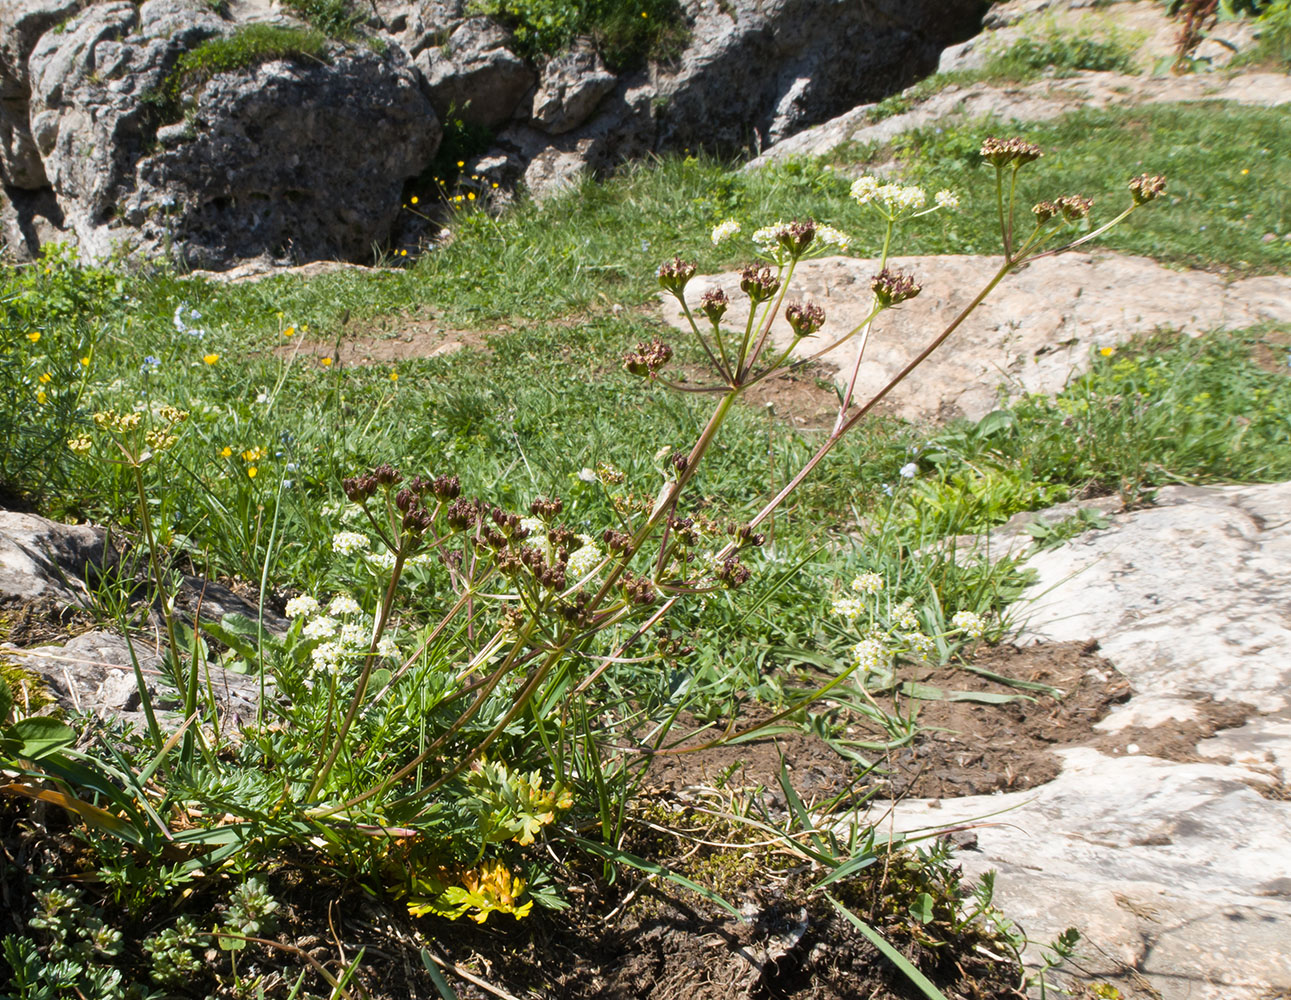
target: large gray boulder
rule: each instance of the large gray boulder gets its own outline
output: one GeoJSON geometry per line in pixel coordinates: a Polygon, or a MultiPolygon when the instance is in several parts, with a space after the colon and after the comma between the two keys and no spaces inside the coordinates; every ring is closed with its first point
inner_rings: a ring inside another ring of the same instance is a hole
{"type": "Polygon", "coordinates": [[[147,256],[170,254],[188,266],[223,267],[254,256],[290,261],[360,256],[387,236],[399,208],[402,185],[431,159],[441,136],[438,121],[402,51],[329,44],[324,59],[277,59],[193,80],[175,102],[174,74],[181,56],[207,40],[235,30],[205,6],[180,0],[150,0],[140,6],[117,1],[95,5],[40,39],[29,56],[31,134],[64,217],[61,224],[74,235],[84,256],[98,260],[122,251],[147,256]]]}
{"type": "Polygon", "coordinates": [[[617,76],[609,71],[592,45],[583,39],[567,52],[550,60],[543,68],[538,88],[533,97],[530,114],[531,120],[536,127],[553,135],[564,133],[583,123],[602,99],[616,87],[617,76]]]}
{"type": "Polygon", "coordinates": [[[536,79],[533,70],[511,50],[511,36],[499,25],[485,17],[474,17],[466,20],[454,30],[445,45],[426,49],[417,55],[416,64],[425,76],[428,94],[437,111],[444,115],[452,114],[465,122],[492,128],[510,120],[536,79]]]}
{"type": "Polygon", "coordinates": [[[43,166],[30,131],[28,102],[29,84],[26,61],[41,35],[57,27],[79,9],[82,0],[0,0],[0,185],[22,189],[38,189],[48,185],[43,166]]]}
{"type": "Polygon", "coordinates": [[[841,113],[866,100],[878,100],[935,69],[939,53],[950,42],[969,37],[979,28],[981,4],[974,0],[916,0],[867,4],[796,0],[684,0],[690,42],[676,61],[622,78],[589,122],[571,130],[552,129],[539,115],[538,91],[529,124],[515,124],[499,133],[496,148],[480,161],[498,165],[496,178],[508,181],[522,179],[536,197],[545,197],[569,186],[580,173],[609,170],[624,160],[648,152],[689,149],[731,154],[764,146],[841,113]]]}

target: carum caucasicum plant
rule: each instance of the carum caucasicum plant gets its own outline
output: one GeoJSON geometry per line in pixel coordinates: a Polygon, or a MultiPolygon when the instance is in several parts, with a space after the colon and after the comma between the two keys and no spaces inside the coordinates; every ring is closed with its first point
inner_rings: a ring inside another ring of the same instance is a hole
{"type": "MultiPolygon", "coordinates": [[[[668,379],[672,349],[661,341],[640,344],[624,361],[634,375],[715,400],[711,415],[689,447],[670,449],[662,485],[638,491],[612,466],[583,471],[578,488],[603,491],[615,520],[592,531],[565,523],[566,501],[538,496],[523,513],[466,495],[455,475],[415,475],[383,463],[342,483],[348,504],[332,549],[351,568],[355,593],[376,595],[366,609],[349,592],[298,596],[289,603],[286,632],[232,616],[199,627],[219,642],[224,661],[261,677],[257,718],[224,747],[197,661],[210,654],[195,633],[184,649],[171,625],[171,666],[192,738],[181,747],[152,724],[143,780],[125,781],[141,801],[99,824],[99,832],[166,855],[182,875],[304,844],[375,889],[403,900],[412,913],[485,920],[492,911],[524,916],[534,904],[561,907],[558,852],[584,851],[605,862],[640,863],[623,848],[624,816],[650,757],[692,749],[667,744],[676,706],[665,706],[663,721],[612,683],[616,670],[657,660],[683,641],[665,630],[670,609],[749,582],[757,568],[764,525],[857,423],[963,324],[1006,275],[1030,261],[1071,250],[1096,238],[1164,191],[1164,178],[1144,175],[1129,181],[1130,204],[1108,223],[1092,228],[1089,201],[1077,195],[1055,197],[1018,212],[1020,173],[1043,154],[1024,140],[989,138],[980,153],[994,169],[1003,255],[999,269],[954,319],[868,400],[853,399],[859,365],[884,313],[921,293],[918,277],[889,268],[889,249],[908,221],[955,210],[958,198],[943,190],[929,203],[923,189],[862,177],[850,192],[887,222],[867,317],[853,329],[826,335],[826,314],[818,303],[786,301],[796,265],[806,258],[849,249],[848,236],[813,220],[778,222],[752,234],[758,260],[740,271],[740,289],[750,302],[746,320],[730,329],[722,324],[732,303],[723,290],[692,288],[697,265],[676,257],[658,267],[660,288],[675,298],[710,369],[706,385],[668,379]],[[688,491],[736,402],[753,386],[810,362],[852,337],[861,347],[831,428],[813,453],[752,516],[728,522],[688,491]],[[440,616],[425,623],[408,610],[407,592],[440,616]],[[782,316],[793,336],[777,345],[771,328],[782,316]],[[182,833],[167,824],[177,814],[185,818],[182,833]]],[[[961,610],[940,626],[908,605],[879,608],[883,579],[863,574],[833,608],[856,632],[849,667],[808,696],[810,702],[847,683],[866,693],[890,684],[893,660],[982,635],[983,619],[961,610]]],[[[158,409],[144,422],[106,413],[96,430],[115,442],[146,509],[145,486],[186,424],[178,411],[158,409]]],[[[39,760],[23,766],[13,780],[49,779],[39,760]]],[[[740,224],[728,220],[712,232],[715,244],[738,235],[740,224]]],[[[758,725],[782,720],[808,703],[801,700],[758,725]]],[[[78,453],[97,447],[87,434],[71,442],[78,453]]]]}

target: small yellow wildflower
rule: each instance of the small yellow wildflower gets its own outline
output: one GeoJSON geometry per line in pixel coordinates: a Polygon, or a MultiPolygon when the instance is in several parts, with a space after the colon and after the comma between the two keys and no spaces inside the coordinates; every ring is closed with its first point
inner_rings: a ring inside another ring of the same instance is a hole
{"type": "Polygon", "coordinates": [[[27,339],[33,344],[38,343],[41,338],[41,333],[37,331],[33,331],[26,334],[27,339]]]}
{"type": "Polygon", "coordinates": [[[398,375],[397,371],[393,370],[389,374],[389,378],[391,382],[398,382],[398,375]]]}
{"type": "Polygon", "coordinates": [[[254,463],[268,455],[265,448],[256,446],[243,452],[241,456],[243,460],[249,463],[254,463]]]}
{"type": "Polygon", "coordinates": [[[469,192],[467,195],[467,199],[470,201],[476,200],[476,194],[473,192],[469,192]]]}
{"type": "Polygon", "coordinates": [[[91,359],[89,355],[80,358],[80,363],[83,367],[87,367],[91,364],[91,359]]]}
{"type": "Polygon", "coordinates": [[[308,333],[309,329],[309,324],[302,324],[300,329],[302,334],[308,333]]]}
{"type": "Polygon", "coordinates": [[[39,404],[44,405],[47,401],[47,395],[42,389],[36,393],[36,399],[39,404]]]}
{"type": "Polygon", "coordinates": [[[85,435],[81,435],[71,439],[67,442],[68,448],[78,455],[86,455],[91,449],[91,439],[85,435]]]}
{"type": "Polygon", "coordinates": [[[220,456],[227,459],[232,456],[232,449],[228,446],[224,446],[220,452],[220,456]]]}
{"type": "Polygon", "coordinates": [[[330,367],[334,360],[330,357],[324,357],[319,359],[320,363],[323,367],[330,367]]]}
{"type": "Polygon", "coordinates": [[[283,331],[282,335],[286,338],[290,338],[294,335],[296,331],[294,326],[287,326],[283,331]]]}
{"type": "Polygon", "coordinates": [[[1249,168],[1243,168],[1240,173],[1244,176],[1245,176],[1249,174],[1249,168]]]}
{"type": "Polygon", "coordinates": [[[247,473],[248,477],[254,479],[258,472],[257,466],[252,466],[247,469],[247,473]]]}
{"type": "Polygon", "coordinates": [[[1116,347],[1107,347],[1101,348],[1099,353],[1104,357],[1112,357],[1116,352],[1116,347]]]}
{"type": "Polygon", "coordinates": [[[499,186],[498,182],[492,182],[491,186],[494,190],[499,188],[499,186]]]}
{"type": "Polygon", "coordinates": [[[208,365],[214,365],[220,360],[220,355],[216,353],[211,353],[203,356],[203,361],[208,365]]]}
{"type": "Polygon", "coordinates": [[[46,372],[41,374],[38,378],[38,382],[42,384],[49,384],[52,380],[52,375],[48,372],[46,372]]]}
{"type": "Polygon", "coordinates": [[[464,161],[460,160],[456,162],[459,169],[464,167],[464,161]]]}
{"type": "Polygon", "coordinates": [[[641,17],[644,19],[648,18],[648,12],[644,11],[641,12],[641,17]]]}
{"type": "Polygon", "coordinates": [[[419,198],[415,195],[410,198],[410,204],[415,205],[419,203],[419,198]]]}
{"type": "Polygon", "coordinates": [[[402,257],[406,257],[408,253],[406,249],[404,249],[400,251],[400,256],[402,257]]]}

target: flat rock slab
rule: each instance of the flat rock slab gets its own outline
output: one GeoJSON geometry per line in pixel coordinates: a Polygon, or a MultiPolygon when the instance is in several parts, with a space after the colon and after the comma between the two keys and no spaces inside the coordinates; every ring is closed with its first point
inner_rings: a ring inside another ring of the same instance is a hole
{"type": "Polygon", "coordinates": [[[1269,485],[1162,489],[1156,507],[1110,516],[1111,524],[1030,559],[1039,576],[1020,609],[1028,623],[1020,642],[1098,638],[1101,653],[1129,678],[1135,693],[1096,727],[1124,737],[1109,754],[1088,747],[1059,751],[1065,762],[1058,779],[1030,791],[936,801],[911,799],[896,807],[899,829],[949,826],[990,816],[976,831],[978,850],[958,856],[970,875],[994,868],[999,872],[997,900],[1039,946],[1072,924],[1085,936],[1069,979],[1113,982],[1125,997],[1171,1000],[1262,1000],[1291,988],[1291,806],[1284,780],[1291,757],[1291,483],[1269,485]],[[1245,703],[1246,722],[1198,742],[1192,758],[1181,762],[1147,755],[1153,733],[1182,727],[1210,702],[1245,703]]]}
{"type": "MultiPolygon", "coordinates": [[[[1228,282],[1209,272],[1169,270],[1147,258],[1102,252],[1069,254],[1039,260],[1008,276],[986,301],[932,357],[885,400],[884,409],[911,420],[946,419],[961,416],[976,420],[997,407],[1004,396],[1058,392],[1072,376],[1087,370],[1092,352],[1165,327],[1195,335],[1216,328],[1240,329],[1264,321],[1291,322],[1291,277],[1267,276],[1228,282]]],[[[964,308],[997,271],[1001,259],[984,256],[891,257],[888,266],[916,275],[923,293],[883,314],[875,325],[859,373],[855,400],[863,402],[876,392],[964,308]]],[[[801,298],[819,303],[826,312],[826,327],[798,347],[797,356],[810,356],[865,319],[871,302],[870,278],[879,269],[874,261],[841,256],[804,261],[797,266],[786,302],[801,298]]],[[[732,301],[725,324],[728,329],[743,329],[749,299],[740,290],[737,272],[695,278],[686,289],[688,302],[695,310],[705,289],[720,286],[732,301]]],[[[820,359],[836,367],[839,386],[844,388],[856,364],[859,338],[853,338],[820,359]]],[[[664,296],[664,313],[670,324],[689,331],[674,299],[664,296]]],[[[776,343],[783,347],[793,340],[788,326],[781,318],[772,330],[776,343]]]]}
{"type": "Polygon", "coordinates": [[[1201,74],[1178,77],[1146,77],[1108,72],[1083,72],[1067,78],[1035,81],[1027,84],[986,84],[951,85],[923,101],[909,111],[873,122],[874,104],[861,105],[827,122],[788,137],[748,163],[744,169],[756,169],[770,163],[796,157],[827,155],[844,144],[882,144],[905,132],[934,123],[994,116],[1004,120],[1025,121],[1051,120],[1073,110],[1206,100],[1222,100],[1244,105],[1273,107],[1291,103],[1291,83],[1287,76],[1274,73],[1249,73],[1232,76],[1201,74]]]}

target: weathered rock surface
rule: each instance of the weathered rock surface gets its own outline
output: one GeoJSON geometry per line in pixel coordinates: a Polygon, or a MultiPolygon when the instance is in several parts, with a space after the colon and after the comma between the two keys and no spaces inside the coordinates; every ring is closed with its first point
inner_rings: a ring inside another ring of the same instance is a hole
{"type": "Polygon", "coordinates": [[[1032,121],[1052,119],[1071,111],[1073,107],[1094,108],[1201,100],[1222,100],[1244,105],[1273,107],[1291,103],[1291,88],[1285,75],[1270,73],[1249,73],[1231,77],[1199,75],[1165,78],[1147,78],[1107,72],[1083,72],[1067,78],[1042,80],[1020,85],[969,84],[949,86],[908,111],[873,122],[874,104],[859,106],[823,124],[797,133],[749,162],[744,169],[756,169],[771,162],[799,156],[823,156],[848,143],[884,143],[905,132],[936,122],[949,123],[993,115],[1005,120],[1032,121]]]}
{"type": "Polygon", "coordinates": [[[566,53],[551,59],[543,68],[538,88],[532,99],[530,118],[537,127],[553,135],[564,133],[584,122],[604,96],[613,90],[617,82],[617,76],[609,71],[593,46],[583,41],[566,53]]]}
{"type": "Polygon", "coordinates": [[[105,548],[103,531],[87,525],[65,525],[31,514],[0,511],[0,604],[34,599],[48,595],[66,603],[82,603],[84,599],[84,581],[98,573],[111,560],[105,548]]]}
{"type": "Polygon", "coordinates": [[[584,42],[538,67],[519,57],[508,31],[461,0],[375,0],[369,27],[390,43],[382,53],[364,44],[330,44],[326,59],[267,61],[188,82],[182,112],[174,106],[173,73],[180,58],[203,42],[255,22],[295,23],[267,0],[237,0],[219,13],[199,0],[104,0],[0,0],[0,178],[8,194],[0,203],[0,221],[10,250],[28,256],[53,239],[74,238],[86,257],[171,255],[186,266],[219,269],[257,257],[285,264],[332,258],[359,259],[390,238],[404,183],[427,168],[440,142],[439,119],[447,115],[500,132],[493,179],[524,180],[539,192],[558,189],[583,170],[600,170],[649,151],[685,146],[730,152],[781,137],[930,70],[943,46],[977,29],[978,0],[823,6],[811,0],[686,0],[691,41],[674,63],[618,78],[584,42]]]}
{"type": "MultiPolygon", "coordinates": [[[[175,685],[164,672],[164,662],[158,650],[139,640],[128,642],[122,636],[104,631],[90,631],[62,643],[20,649],[8,644],[0,645],[0,655],[36,675],[47,692],[63,706],[78,712],[91,712],[105,719],[117,718],[146,732],[146,720],[133,663],[137,661],[154,708],[164,729],[173,729],[183,720],[182,705],[175,685]]],[[[215,668],[211,687],[224,725],[254,720],[259,699],[259,679],[215,668]]]]}
{"type": "MultiPolygon", "coordinates": [[[[1276,276],[1250,278],[1228,283],[1212,273],[1171,271],[1145,258],[1103,252],[1068,254],[1040,260],[1007,277],[939,350],[886,398],[884,409],[912,420],[982,417],[1006,396],[1058,392],[1071,377],[1087,369],[1092,349],[1110,347],[1159,328],[1176,329],[1194,335],[1216,328],[1238,329],[1267,320],[1291,322],[1291,278],[1276,276]]],[[[967,305],[999,268],[998,258],[967,256],[892,258],[889,266],[914,274],[924,287],[920,295],[883,314],[873,329],[859,373],[855,399],[862,403],[879,390],[967,305]]],[[[803,299],[821,304],[828,318],[824,329],[801,343],[795,355],[808,358],[862,321],[871,307],[870,279],[877,269],[873,261],[833,256],[799,263],[786,300],[803,299]]],[[[748,299],[739,289],[738,273],[693,279],[686,292],[693,309],[706,288],[722,287],[732,302],[725,324],[739,328],[746,320],[748,299]]],[[[855,337],[820,358],[838,369],[836,379],[844,389],[855,366],[860,339],[855,337]]],[[[688,330],[673,298],[664,297],[664,316],[680,330],[688,330]]],[[[793,337],[782,318],[773,326],[774,341],[783,348],[793,337]]]]}
{"type": "MultiPolygon", "coordinates": [[[[125,560],[107,545],[103,529],[92,525],[67,525],[29,514],[0,511],[0,605],[25,605],[51,598],[61,605],[89,607],[91,591],[108,571],[129,579],[125,560]]],[[[121,636],[96,630],[76,637],[66,643],[21,649],[9,644],[0,647],[0,655],[38,673],[49,692],[69,709],[119,715],[142,726],[140,699],[127,643],[121,636]]],[[[180,617],[190,623],[198,616],[216,622],[229,613],[256,619],[259,608],[224,585],[185,575],[173,600],[180,617]]],[[[247,718],[258,697],[258,681],[215,670],[217,695],[228,708],[247,718]]],[[[136,641],[133,646],[158,708],[173,704],[173,685],[160,676],[161,660],[156,650],[136,641]]],[[[266,631],[281,635],[288,623],[270,609],[264,609],[263,620],[266,631]]],[[[146,596],[150,588],[141,575],[136,582],[139,596],[146,596]]]]}
{"type": "Polygon", "coordinates": [[[532,69],[510,49],[511,37],[502,27],[484,17],[474,17],[466,20],[453,32],[444,46],[427,48],[416,56],[417,67],[425,74],[428,94],[435,107],[445,114],[451,111],[467,123],[495,127],[511,118],[524,95],[536,81],[532,69]]]}
{"type": "Polygon", "coordinates": [[[149,0],[140,7],[114,1],[90,7],[59,32],[47,32],[30,55],[32,133],[68,227],[88,256],[101,259],[120,249],[152,256],[171,252],[190,266],[218,267],[258,255],[284,260],[358,256],[387,234],[397,212],[403,180],[420,169],[439,143],[438,123],[411,70],[396,52],[385,57],[365,48],[332,46],[327,63],[279,60],[219,74],[198,85],[182,122],[163,125],[164,111],[150,95],[163,94],[180,55],[210,37],[228,32],[229,26],[205,8],[189,6],[178,0],[149,0]]]}
{"type": "Polygon", "coordinates": [[[1097,726],[1122,737],[1121,752],[1110,756],[1089,747],[1062,751],[1064,770],[1055,781],[1027,792],[938,801],[908,801],[896,807],[898,828],[949,825],[991,815],[976,831],[978,851],[958,856],[970,873],[998,869],[998,901],[1040,944],[1073,923],[1086,937],[1075,979],[1115,982],[1127,998],[1160,997],[1166,1000],[1257,1000],[1291,988],[1291,806],[1284,792],[1291,747],[1291,484],[1163,489],[1154,508],[1112,516],[1111,525],[1031,558],[1040,579],[1030,588],[1023,641],[1097,638],[1103,655],[1130,679],[1136,693],[1097,726]],[[1207,698],[1254,707],[1248,722],[1199,742],[1191,761],[1166,760],[1139,751],[1148,734],[1192,717],[1207,698]]]}

